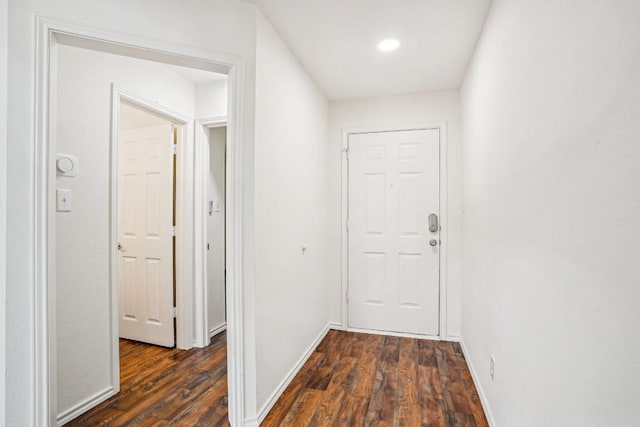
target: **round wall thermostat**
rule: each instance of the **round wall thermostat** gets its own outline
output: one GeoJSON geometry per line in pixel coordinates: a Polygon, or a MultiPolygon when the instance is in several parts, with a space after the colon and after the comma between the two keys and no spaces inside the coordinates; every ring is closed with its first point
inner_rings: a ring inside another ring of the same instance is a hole
{"type": "Polygon", "coordinates": [[[69,158],[65,157],[64,157],[57,160],[56,165],[58,171],[65,174],[69,172],[73,169],[73,163],[69,158]]]}
{"type": "Polygon", "coordinates": [[[72,155],[58,153],[56,157],[56,171],[58,176],[75,177],[78,173],[78,161],[76,157],[72,155]]]}

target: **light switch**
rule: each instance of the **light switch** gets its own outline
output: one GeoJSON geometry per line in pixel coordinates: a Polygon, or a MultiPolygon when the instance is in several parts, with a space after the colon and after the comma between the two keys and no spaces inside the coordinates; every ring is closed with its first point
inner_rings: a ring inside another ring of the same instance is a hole
{"type": "Polygon", "coordinates": [[[71,198],[71,190],[67,189],[58,189],[56,193],[57,197],[56,208],[58,212],[70,212],[72,207],[71,198]]]}

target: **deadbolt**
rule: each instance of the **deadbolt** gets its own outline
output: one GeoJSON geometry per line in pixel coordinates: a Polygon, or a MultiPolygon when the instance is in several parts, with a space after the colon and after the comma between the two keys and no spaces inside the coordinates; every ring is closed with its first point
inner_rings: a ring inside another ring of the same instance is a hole
{"type": "Polygon", "coordinates": [[[438,245],[438,241],[435,239],[431,239],[429,242],[430,246],[434,247],[438,245]]]}
{"type": "Polygon", "coordinates": [[[429,227],[429,231],[431,232],[435,232],[439,231],[438,217],[437,214],[433,213],[428,216],[429,227]]]}

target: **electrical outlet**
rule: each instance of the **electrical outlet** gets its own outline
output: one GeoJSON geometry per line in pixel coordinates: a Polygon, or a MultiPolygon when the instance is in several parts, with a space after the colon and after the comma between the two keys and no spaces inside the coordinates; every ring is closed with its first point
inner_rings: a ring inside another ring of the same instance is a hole
{"type": "Polygon", "coordinates": [[[493,382],[495,379],[495,359],[493,355],[491,355],[490,358],[490,377],[493,382]]]}

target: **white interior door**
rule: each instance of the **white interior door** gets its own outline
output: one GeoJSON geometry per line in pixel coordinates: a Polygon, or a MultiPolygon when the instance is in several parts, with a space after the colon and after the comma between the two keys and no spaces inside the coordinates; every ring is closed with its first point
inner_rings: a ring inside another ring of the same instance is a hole
{"type": "Polygon", "coordinates": [[[429,214],[439,215],[439,131],[435,129],[355,134],[349,136],[348,269],[348,322],[350,327],[395,332],[431,335],[438,335],[439,327],[439,231],[429,231],[429,214]]]}
{"type": "Polygon", "coordinates": [[[120,337],[170,347],[174,346],[173,295],[173,167],[172,145],[174,140],[172,125],[168,124],[138,129],[120,131],[118,151],[118,282],[120,337]]]}

